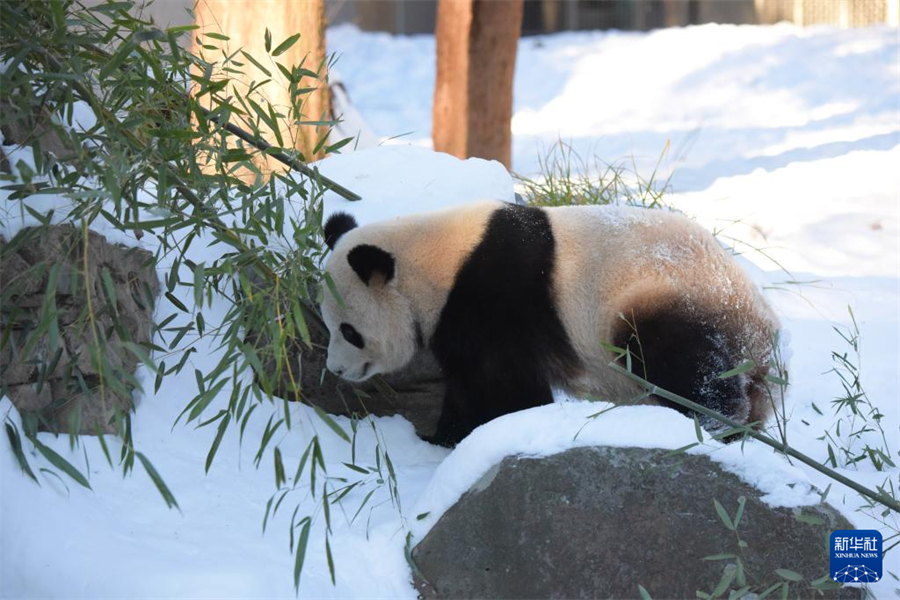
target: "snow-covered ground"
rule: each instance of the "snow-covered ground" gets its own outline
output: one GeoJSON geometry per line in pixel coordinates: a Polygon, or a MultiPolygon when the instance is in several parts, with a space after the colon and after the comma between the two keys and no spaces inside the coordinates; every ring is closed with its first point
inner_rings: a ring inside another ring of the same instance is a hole
{"type": "MultiPolygon", "coordinates": [[[[848,323],[847,306],[851,304],[862,329],[862,383],[880,408],[895,460],[900,446],[900,397],[897,366],[900,355],[900,40],[895,29],[850,30],[711,26],[646,33],[569,33],[521,40],[517,66],[514,132],[514,171],[535,175],[539,157],[561,138],[587,159],[634,159],[640,169],[652,168],[669,142],[662,166],[672,178],[671,202],[706,225],[760,249],[740,244],[755,279],[766,288],[792,339],[789,441],[797,448],[824,460],[826,447],[817,439],[832,422],[830,402],[840,391],[829,353],[847,350],[831,326],[848,323]]],[[[40,488],[21,474],[6,442],[0,443],[0,596],[293,597],[288,536],[291,509],[284,509],[260,531],[266,503],[274,490],[270,459],[254,470],[252,442],[241,451],[235,431],[225,437],[209,475],[203,476],[204,459],[215,432],[171,426],[194,390],[193,376],[166,380],[159,392],[142,397],[134,421],[135,444],[154,461],[178,500],[182,511],[168,511],[140,466],[128,480],[107,467],[95,439],[70,453],[67,439],[41,439],[83,468],[89,456],[92,491],[42,475],[40,488]]],[[[545,453],[563,449],[584,422],[588,410],[575,403],[507,416],[473,435],[452,454],[416,439],[410,424],[398,417],[376,420],[397,474],[402,511],[390,505],[385,489],[376,493],[359,519],[349,522],[366,491],[353,491],[334,512],[331,545],[336,561],[336,585],[332,585],[326,564],[321,514],[313,530],[299,594],[303,597],[415,597],[403,553],[408,529],[419,535],[495,457],[514,451],[545,453]]],[[[329,31],[329,48],[341,54],[338,68],[353,104],[376,136],[394,146],[328,159],[322,171],[365,197],[350,209],[363,221],[491,196],[510,199],[514,182],[495,162],[459,161],[407,145],[430,147],[430,116],[434,74],[434,40],[430,36],[394,37],[342,27],[329,31]]],[[[578,441],[673,448],[695,441],[693,423],[659,407],[615,409],[587,426],[578,441]]],[[[723,464],[761,487],[775,504],[796,505],[807,502],[809,482],[825,489],[828,482],[813,470],[791,467],[753,443],[741,458],[738,447],[712,452],[723,464]]],[[[319,435],[329,475],[351,477],[348,446],[304,406],[293,407],[294,428],[275,439],[291,471],[314,431],[319,435]]],[[[829,497],[858,528],[876,525],[859,511],[856,495],[835,484],[829,497]]],[[[359,464],[373,463],[376,439],[367,429],[356,444],[359,464]]],[[[847,474],[872,487],[884,478],[863,463],[847,474]]],[[[215,363],[212,340],[191,358],[200,369],[215,363]]],[[[873,589],[882,598],[897,596],[897,583],[888,576],[873,589]]],[[[244,440],[261,436],[268,413],[250,421],[244,440]]],[[[4,236],[23,225],[13,211],[0,218],[4,236]]],[[[312,513],[321,501],[297,495],[301,514],[312,513]]],[[[213,251],[193,244],[194,261],[209,260],[213,251]]],[[[0,413],[18,422],[8,399],[1,400],[0,413]]],[[[205,314],[208,324],[224,314],[224,304],[205,314]]],[[[900,575],[896,549],[886,565],[900,575]]],[[[341,200],[329,197],[326,209],[346,208],[341,200]]],[[[153,376],[143,368],[138,375],[149,384],[153,376]]]]}

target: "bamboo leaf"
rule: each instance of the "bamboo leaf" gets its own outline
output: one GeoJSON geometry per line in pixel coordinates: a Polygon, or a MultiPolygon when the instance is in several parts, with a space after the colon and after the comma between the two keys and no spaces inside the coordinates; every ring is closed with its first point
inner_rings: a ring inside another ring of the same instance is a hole
{"type": "Polygon", "coordinates": [[[718,378],[723,379],[729,378],[748,372],[756,367],[756,363],[751,360],[747,360],[736,367],[730,370],[724,372],[718,375],[718,378]]]}
{"type": "Polygon", "coordinates": [[[22,449],[21,439],[17,427],[12,423],[8,421],[5,424],[6,432],[15,457],[22,471],[40,485],[38,480],[34,473],[30,467],[22,449]]]}
{"type": "Polygon", "coordinates": [[[188,313],[190,312],[184,304],[175,296],[170,292],[167,291],[164,295],[173,305],[183,312],[188,313]]]}
{"type": "Polygon", "coordinates": [[[228,383],[229,379],[224,378],[219,381],[211,388],[200,395],[190,412],[187,422],[190,422],[199,417],[209,404],[213,401],[224,386],[228,383]]]}
{"type": "Polygon", "coordinates": [[[208,453],[205,466],[205,472],[208,473],[229,424],[231,416],[230,414],[226,414],[219,424],[216,435],[208,453]]]}
{"type": "Polygon", "coordinates": [[[721,596],[726,591],[733,581],[735,574],[735,569],[727,567],[718,584],[712,593],[712,597],[715,598],[721,596]]]}
{"type": "Polygon", "coordinates": [[[87,489],[91,489],[89,482],[80,471],[60,455],[50,448],[43,444],[35,438],[31,440],[36,449],[55,467],[65,473],[75,481],[87,489]]]}
{"type": "Polygon", "coordinates": [[[264,66],[255,59],[249,54],[242,50],[241,49],[241,54],[268,77],[271,77],[271,72],[264,66]]]}
{"type": "Polygon", "coordinates": [[[297,468],[296,473],[293,479],[293,485],[296,486],[297,485],[302,474],[313,447],[313,440],[311,440],[302,456],[300,460],[297,468]]]}
{"type": "Polygon", "coordinates": [[[763,590],[759,595],[758,598],[762,600],[766,598],[770,595],[776,590],[782,587],[785,583],[780,581],[763,590]]]}
{"type": "Polygon", "coordinates": [[[205,266],[202,262],[195,267],[193,272],[194,278],[194,295],[195,305],[198,307],[202,307],[204,290],[206,281],[205,266]]]}
{"type": "Polygon", "coordinates": [[[274,49],[271,53],[274,58],[282,54],[292,47],[300,38],[300,33],[291,36],[286,39],[274,49]]]}
{"type": "Polygon", "coordinates": [[[300,578],[304,564],[310,529],[310,520],[308,517],[301,521],[303,523],[297,544],[297,549],[294,567],[294,582],[295,592],[299,591],[299,586],[300,578]]]}
{"type": "Polygon", "coordinates": [[[345,138],[332,145],[327,146],[325,149],[325,153],[328,154],[334,153],[341,149],[355,138],[345,138]]]}
{"type": "Polygon", "coordinates": [[[116,314],[118,314],[117,299],[116,290],[109,271],[107,267],[104,266],[101,271],[101,278],[104,291],[108,302],[116,314]]]}
{"type": "Polygon", "coordinates": [[[142,464],[145,470],[162,496],[168,508],[174,507],[180,509],[178,503],[166,484],[147,457],[140,452],[136,452],[136,455],[142,464]]]}
{"type": "Polygon", "coordinates": [[[734,531],[735,527],[730,517],[725,509],[718,500],[714,500],[715,509],[719,517],[728,529],[734,531]]]}
{"type": "Polygon", "coordinates": [[[350,438],[348,434],[326,413],[318,406],[314,405],[313,408],[320,419],[340,437],[347,442],[350,443],[350,438]]]}
{"type": "Polygon", "coordinates": [[[335,578],[335,573],[334,562],[330,546],[329,538],[326,535],[326,545],[325,543],[326,556],[329,572],[333,586],[336,583],[335,578]]]}
{"type": "Polygon", "coordinates": [[[798,573],[794,571],[787,569],[779,568],[774,571],[781,577],[786,580],[796,582],[803,581],[803,577],[798,573]]]}
{"type": "Polygon", "coordinates": [[[342,309],[346,307],[345,303],[334,282],[332,278],[328,272],[324,272],[324,279],[327,287],[329,291],[334,297],[338,305],[342,309]]]}
{"type": "Polygon", "coordinates": [[[817,515],[806,513],[801,513],[795,515],[796,520],[807,524],[814,525],[822,525],[826,521],[817,515]]]}
{"type": "Polygon", "coordinates": [[[283,464],[280,448],[276,446],[273,453],[274,459],[275,481],[277,489],[280,489],[282,485],[286,481],[284,465],[283,464]]]}
{"type": "Polygon", "coordinates": [[[702,443],[704,440],[702,430],[700,425],[699,420],[696,414],[694,413],[693,418],[695,429],[695,434],[697,438],[698,442],[702,443]]]}
{"type": "Polygon", "coordinates": [[[736,514],[734,518],[734,524],[736,530],[743,516],[746,504],[746,497],[741,495],[738,499],[738,508],[736,514]]]}
{"type": "Polygon", "coordinates": [[[359,467],[359,466],[344,462],[343,465],[348,468],[356,472],[360,473],[364,475],[368,475],[369,473],[366,469],[359,467]]]}
{"type": "Polygon", "coordinates": [[[367,494],[364,498],[351,520],[351,523],[355,522],[356,519],[362,511],[376,490],[372,488],[367,494]]]}
{"type": "Polygon", "coordinates": [[[156,365],[142,347],[135,343],[130,341],[125,341],[121,343],[144,364],[152,371],[155,373],[160,373],[160,371],[156,365]]]}

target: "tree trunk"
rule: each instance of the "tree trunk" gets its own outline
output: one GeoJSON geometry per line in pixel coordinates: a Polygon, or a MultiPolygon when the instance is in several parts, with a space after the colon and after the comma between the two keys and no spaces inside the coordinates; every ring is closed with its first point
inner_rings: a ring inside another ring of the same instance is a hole
{"type": "Polygon", "coordinates": [[[511,164],[511,129],[513,80],[517,47],[523,13],[523,0],[439,0],[436,32],[437,42],[437,76],[433,109],[433,137],[435,149],[463,158],[474,157],[498,160],[508,168],[511,164]]]}
{"type": "MultiPolygon", "coordinates": [[[[314,153],[313,149],[328,129],[322,126],[296,125],[294,115],[290,114],[291,100],[287,80],[276,66],[276,62],[288,68],[297,65],[318,73],[322,79],[307,77],[300,81],[300,88],[314,87],[318,89],[303,96],[301,121],[321,121],[331,119],[331,104],[330,91],[324,80],[326,63],[324,29],[325,25],[324,0],[305,0],[298,2],[286,0],[204,0],[196,4],[196,21],[201,29],[197,32],[194,52],[201,52],[199,45],[205,42],[224,46],[231,54],[242,49],[267,68],[271,73],[271,80],[259,89],[261,93],[272,105],[278,113],[285,116],[280,129],[285,146],[301,151],[306,162],[322,157],[322,152],[314,153]],[[265,30],[271,31],[271,51],[292,35],[300,34],[299,40],[285,52],[271,59],[265,47],[265,30]],[[200,32],[220,32],[231,38],[227,43],[203,38],[200,32]]],[[[251,81],[264,81],[270,77],[238,54],[236,59],[243,64],[244,75],[229,74],[241,92],[245,94],[251,81]]],[[[222,61],[221,52],[202,50],[208,61],[222,61]]],[[[268,172],[285,167],[270,158],[267,165],[259,165],[268,172]]],[[[268,142],[277,145],[275,137],[263,124],[260,129],[268,142]]]]}

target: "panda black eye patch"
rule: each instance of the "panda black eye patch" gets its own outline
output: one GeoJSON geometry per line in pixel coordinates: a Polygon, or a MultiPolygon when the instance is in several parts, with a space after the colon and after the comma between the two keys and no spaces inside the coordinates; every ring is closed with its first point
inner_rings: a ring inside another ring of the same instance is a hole
{"type": "Polygon", "coordinates": [[[340,326],[340,331],[345,340],[352,345],[360,349],[364,349],[364,340],[360,333],[351,325],[347,323],[342,323],[340,326]]]}

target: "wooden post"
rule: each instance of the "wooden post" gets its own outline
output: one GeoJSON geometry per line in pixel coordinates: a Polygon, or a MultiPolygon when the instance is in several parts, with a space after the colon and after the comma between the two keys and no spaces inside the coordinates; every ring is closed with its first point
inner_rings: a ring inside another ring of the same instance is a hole
{"type": "MultiPolygon", "coordinates": [[[[202,43],[201,32],[219,32],[228,36],[227,48],[232,53],[242,48],[271,72],[271,81],[261,88],[262,95],[285,117],[281,131],[285,146],[299,150],[307,162],[321,157],[321,153],[314,155],[312,150],[325,131],[322,126],[295,125],[289,111],[291,104],[287,81],[276,66],[277,62],[288,68],[302,63],[304,68],[325,75],[324,0],[203,0],[196,5],[196,22],[200,27],[195,37],[202,43]],[[270,59],[265,47],[265,31],[267,27],[271,33],[271,50],[275,49],[282,41],[299,32],[300,38],[292,47],[274,59],[270,59]]],[[[331,119],[331,101],[329,88],[323,81],[307,78],[301,82],[301,87],[319,87],[314,91],[304,96],[302,121],[318,121],[331,119]]],[[[251,81],[264,81],[270,77],[239,55],[238,60],[243,63],[244,76],[232,81],[244,93],[251,81]]],[[[268,165],[260,165],[268,172],[285,167],[269,158],[268,165]]],[[[277,144],[274,136],[263,125],[262,130],[267,141],[277,144]]],[[[221,60],[221,55],[205,51],[208,60],[221,60]]]]}
{"type": "Polygon", "coordinates": [[[508,169],[511,164],[511,129],[513,82],[516,55],[523,14],[523,0],[439,0],[436,31],[437,43],[437,74],[433,110],[433,137],[435,149],[463,158],[472,156],[501,161],[508,169]]]}

